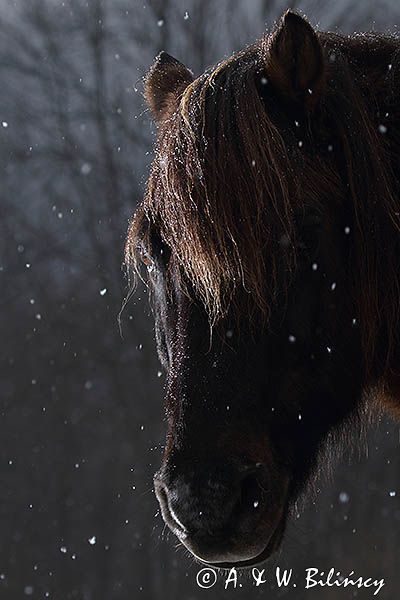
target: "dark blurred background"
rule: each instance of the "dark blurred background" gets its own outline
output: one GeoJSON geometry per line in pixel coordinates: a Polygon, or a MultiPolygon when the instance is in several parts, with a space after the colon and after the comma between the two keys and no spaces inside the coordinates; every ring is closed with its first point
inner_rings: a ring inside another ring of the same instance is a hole
{"type": "MultiPolygon", "coordinates": [[[[316,493],[290,526],[281,554],[271,563],[294,569],[299,587],[279,590],[268,585],[255,589],[244,575],[239,588],[225,592],[221,580],[211,591],[198,588],[195,578],[199,568],[164,530],[152,489],[152,475],[159,463],[164,433],[162,401],[163,380],[154,349],[152,323],[145,289],[140,288],[123,313],[121,337],[116,318],[128,288],[122,266],[124,238],[130,216],[141,197],[151,157],[154,129],[142,99],[142,77],[158,52],[164,48],[197,72],[261,35],[289,4],[281,0],[14,0],[0,0],[0,279],[1,283],[0,474],[0,599],[121,600],[141,598],[159,600],[233,597],[238,598],[370,598],[373,591],[314,589],[304,592],[301,575],[307,566],[387,579],[379,598],[396,598],[400,590],[400,513],[399,428],[383,419],[358,446],[360,450],[339,463],[330,481],[324,477],[317,485],[316,493]]],[[[400,9],[398,1],[305,0],[291,3],[319,27],[348,32],[358,29],[396,30],[400,9]]]]}

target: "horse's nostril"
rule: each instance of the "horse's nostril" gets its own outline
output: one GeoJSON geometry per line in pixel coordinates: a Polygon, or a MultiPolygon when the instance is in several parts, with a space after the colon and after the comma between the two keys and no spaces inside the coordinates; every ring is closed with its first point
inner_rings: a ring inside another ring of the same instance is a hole
{"type": "Polygon", "coordinates": [[[184,525],[180,521],[175,513],[172,509],[169,499],[169,495],[168,490],[165,484],[160,481],[159,479],[155,479],[155,493],[160,505],[162,515],[165,522],[175,533],[183,535],[187,533],[184,525]]]}
{"type": "Polygon", "coordinates": [[[241,485],[241,490],[240,503],[242,509],[256,509],[260,506],[262,498],[262,490],[255,475],[248,475],[242,480],[241,485]]]}

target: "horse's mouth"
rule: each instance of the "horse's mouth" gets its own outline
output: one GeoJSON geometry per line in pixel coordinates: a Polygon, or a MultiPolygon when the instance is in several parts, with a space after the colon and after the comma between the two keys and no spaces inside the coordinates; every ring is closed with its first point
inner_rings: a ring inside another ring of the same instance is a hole
{"type": "Polygon", "coordinates": [[[254,567],[262,563],[271,557],[280,547],[283,538],[286,525],[286,521],[285,517],[282,517],[273,533],[263,551],[253,558],[241,561],[221,562],[208,562],[196,557],[201,563],[207,565],[212,568],[219,569],[229,569],[234,568],[238,569],[254,567]]]}

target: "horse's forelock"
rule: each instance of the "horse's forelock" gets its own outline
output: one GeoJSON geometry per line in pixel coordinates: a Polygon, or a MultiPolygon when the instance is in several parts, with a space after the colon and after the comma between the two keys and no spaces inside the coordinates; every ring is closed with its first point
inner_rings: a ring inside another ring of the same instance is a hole
{"type": "Polygon", "coordinates": [[[225,313],[238,288],[245,290],[262,314],[267,314],[277,286],[278,271],[289,272],[294,258],[293,198],[289,194],[291,172],[290,161],[280,132],[269,118],[258,89],[263,75],[263,57],[258,48],[254,47],[223,62],[190,85],[183,94],[178,108],[161,133],[144,203],[144,210],[149,220],[159,225],[161,236],[171,249],[179,264],[182,276],[188,279],[204,303],[213,322],[225,313]],[[285,239],[284,243],[277,252],[279,241],[285,239]]]}

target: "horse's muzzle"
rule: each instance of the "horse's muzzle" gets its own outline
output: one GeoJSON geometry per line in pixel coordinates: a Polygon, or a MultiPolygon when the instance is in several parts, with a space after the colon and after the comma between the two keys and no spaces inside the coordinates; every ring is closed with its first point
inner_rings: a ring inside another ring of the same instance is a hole
{"type": "Polygon", "coordinates": [[[269,473],[262,463],[233,465],[216,468],[202,469],[202,474],[191,471],[176,473],[176,469],[162,469],[154,478],[155,489],[164,521],[191,553],[201,561],[223,567],[234,565],[247,567],[268,558],[279,546],[282,538],[285,524],[287,481],[271,486],[269,473]]]}

